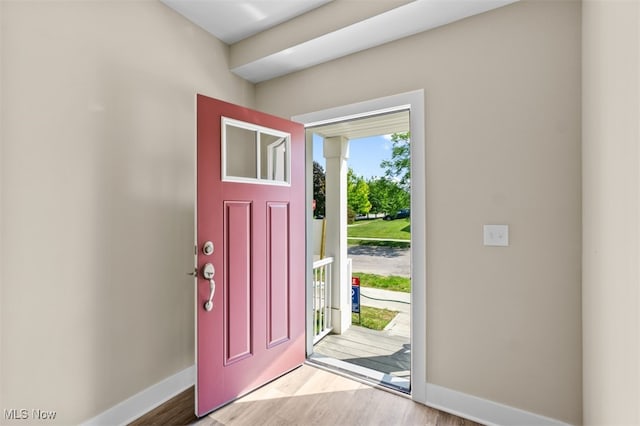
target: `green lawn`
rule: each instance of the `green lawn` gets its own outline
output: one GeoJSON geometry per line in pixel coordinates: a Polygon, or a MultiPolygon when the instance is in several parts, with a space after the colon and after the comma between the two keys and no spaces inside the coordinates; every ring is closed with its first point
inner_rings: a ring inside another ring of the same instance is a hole
{"type": "Polygon", "coordinates": [[[363,287],[370,287],[402,292],[411,292],[411,285],[410,278],[408,278],[397,276],[385,276],[373,274],[357,272],[353,272],[352,276],[360,278],[360,285],[363,287]]]}
{"type": "Polygon", "coordinates": [[[358,322],[359,320],[358,314],[352,313],[352,323],[360,325],[363,327],[369,328],[375,330],[383,330],[390,321],[396,316],[398,312],[385,309],[381,309],[365,306],[361,306],[361,313],[360,315],[361,323],[358,322]]]}
{"type": "Polygon", "coordinates": [[[410,218],[399,219],[386,221],[381,219],[359,221],[353,224],[348,226],[348,237],[382,238],[410,240],[410,218]]]}

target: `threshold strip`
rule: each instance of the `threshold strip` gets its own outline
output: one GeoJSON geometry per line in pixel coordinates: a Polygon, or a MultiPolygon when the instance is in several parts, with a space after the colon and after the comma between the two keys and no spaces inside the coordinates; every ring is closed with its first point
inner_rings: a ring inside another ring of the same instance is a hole
{"type": "Polygon", "coordinates": [[[331,371],[342,374],[372,386],[384,389],[398,392],[405,396],[410,395],[410,380],[371,369],[317,353],[313,353],[307,359],[307,363],[317,366],[323,367],[331,371]]]}

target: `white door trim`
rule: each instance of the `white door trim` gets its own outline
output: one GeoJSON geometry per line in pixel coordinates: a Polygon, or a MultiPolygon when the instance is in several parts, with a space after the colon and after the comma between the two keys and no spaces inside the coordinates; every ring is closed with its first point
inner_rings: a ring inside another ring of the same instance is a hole
{"type": "MultiPolygon", "coordinates": [[[[411,366],[411,388],[412,399],[422,403],[426,403],[427,374],[426,369],[426,266],[426,221],[426,179],[424,90],[420,90],[390,96],[294,116],[290,119],[302,123],[306,127],[340,121],[407,108],[410,110],[411,151],[411,213],[412,217],[411,238],[411,251],[412,259],[422,259],[411,263],[412,288],[411,299],[411,345],[412,349],[411,366]]],[[[306,164],[307,176],[307,206],[311,206],[313,193],[312,184],[312,137],[307,136],[306,164]]],[[[307,213],[307,264],[312,265],[313,248],[311,244],[311,211],[307,213]]],[[[307,352],[311,353],[313,336],[308,325],[307,330],[307,352]]],[[[307,283],[312,283],[311,268],[307,267],[307,283]]],[[[308,312],[312,309],[308,305],[308,312]]]]}

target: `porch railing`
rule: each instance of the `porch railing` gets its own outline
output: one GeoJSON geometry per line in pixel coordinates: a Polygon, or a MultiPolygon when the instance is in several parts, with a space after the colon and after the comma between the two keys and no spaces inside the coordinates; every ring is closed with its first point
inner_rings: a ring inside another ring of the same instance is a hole
{"type": "Polygon", "coordinates": [[[333,256],[313,262],[313,314],[314,336],[313,343],[315,344],[332,331],[331,310],[332,267],[334,260],[333,256]]]}

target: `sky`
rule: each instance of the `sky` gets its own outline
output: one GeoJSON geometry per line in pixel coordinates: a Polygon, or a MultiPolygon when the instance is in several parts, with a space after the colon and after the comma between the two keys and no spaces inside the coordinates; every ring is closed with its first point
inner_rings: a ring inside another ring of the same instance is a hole
{"type": "MultiPolygon", "coordinates": [[[[375,176],[379,177],[384,176],[384,172],[380,167],[381,160],[391,159],[391,152],[392,144],[390,141],[390,135],[353,139],[349,140],[349,153],[348,166],[353,169],[356,175],[363,176],[367,180],[375,176]]],[[[318,161],[326,171],[326,164],[323,156],[322,141],[322,137],[315,134],[313,136],[313,157],[314,161],[318,161]]]]}

